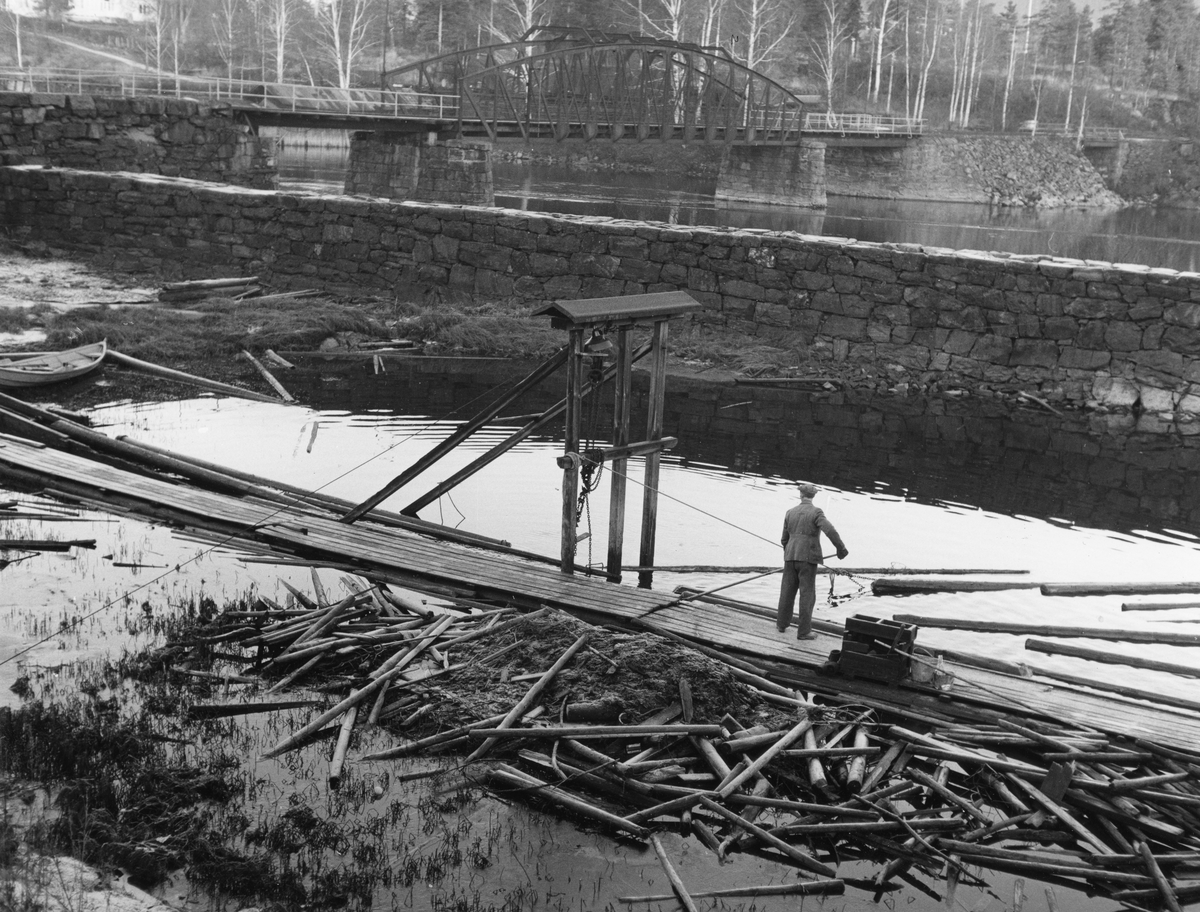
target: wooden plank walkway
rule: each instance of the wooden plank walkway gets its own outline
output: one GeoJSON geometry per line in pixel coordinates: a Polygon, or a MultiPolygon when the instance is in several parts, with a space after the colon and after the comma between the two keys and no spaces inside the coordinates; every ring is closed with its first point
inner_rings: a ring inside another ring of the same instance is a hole
{"type": "MultiPolygon", "coordinates": [[[[778,634],[769,608],[750,612],[698,600],[679,605],[675,594],[614,584],[579,575],[568,576],[547,565],[376,525],[365,519],[348,526],[331,514],[303,506],[288,507],[252,498],[237,498],[126,471],[90,459],[8,437],[0,437],[0,481],[39,485],[59,496],[90,496],[138,514],[161,519],[164,515],[202,529],[228,528],[231,540],[254,542],[314,563],[354,564],[367,574],[376,571],[420,583],[470,588],[482,596],[513,600],[522,605],[552,605],[594,622],[615,623],[683,637],[786,670],[801,686],[840,644],[840,635],[819,632],[815,640],[800,642],[791,634],[778,634]]],[[[926,708],[931,712],[954,715],[954,705],[1045,716],[1115,734],[1136,736],[1193,751],[1200,742],[1200,713],[1176,710],[1048,682],[948,662],[957,682],[949,696],[916,685],[897,687],[837,678],[818,679],[851,695],[926,708]]]]}

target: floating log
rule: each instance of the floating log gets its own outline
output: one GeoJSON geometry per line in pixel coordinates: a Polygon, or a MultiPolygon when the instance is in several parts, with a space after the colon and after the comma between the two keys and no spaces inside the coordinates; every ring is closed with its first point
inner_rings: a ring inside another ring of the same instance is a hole
{"type": "Polygon", "coordinates": [[[972,803],[960,797],[935,778],[919,770],[911,768],[905,773],[915,781],[934,792],[945,800],[960,808],[980,822],[986,827],[992,820],[972,803]]]}
{"type": "Polygon", "coordinates": [[[918,830],[934,831],[941,830],[958,830],[964,828],[965,820],[961,817],[944,818],[938,817],[930,818],[909,818],[902,821],[885,820],[841,822],[827,822],[807,824],[786,824],[773,831],[779,834],[802,836],[840,836],[870,833],[918,830]]]}
{"type": "Polygon", "coordinates": [[[1075,833],[1085,845],[1091,846],[1099,855],[1116,854],[1090,831],[1079,822],[1068,810],[1049,798],[1037,788],[1011,773],[1004,773],[1005,777],[1011,783],[1015,785],[1044,809],[1075,833]]]}
{"type": "Polygon", "coordinates": [[[724,784],[718,791],[721,798],[725,798],[735,791],[747,780],[757,774],[783,750],[796,740],[806,735],[812,729],[812,721],[804,720],[791,729],[755,760],[740,774],[724,784]]]}
{"type": "Polygon", "coordinates": [[[279,400],[268,396],[243,389],[239,387],[200,377],[140,360],[109,348],[107,354],[108,360],[129,368],[187,384],[238,397],[279,404],[279,400]]]}
{"type": "Polygon", "coordinates": [[[242,354],[258,371],[276,391],[285,402],[295,402],[294,398],[283,386],[266,367],[247,350],[242,350],[242,354]]]}
{"type": "Polygon", "coordinates": [[[658,835],[654,834],[649,838],[672,887],[675,896],[687,912],[699,912],[698,908],[679,875],[671,863],[658,835]]]}
{"type": "Polygon", "coordinates": [[[1023,589],[1037,589],[1042,584],[1028,581],[908,579],[885,577],[873,581],[871,586],[872,594],[876,596],[938,593],[1000,591],[1023,589]]]}
{"type": "Polygon", "coordinates": [[[473,738],[496,739],[507,737],[541,739],[578,738],[640,738],[658,735],[687,735],[722,736],[725,730],[719,725],[707,724],[666,724],[660,725],[645,724],[641,725],[552,725],[533,728],[500,727],[474,730],[469,733],[473,738]]]}
{"type": "Polygon", "coordinates": [[[1046,583],[1041,586],[1041,594],[1049,596],[1138,595],[1183,594],[1200,594],[1200,582],[1183,582],[1165,583],[1143,582],[1110,582],[1106,583],[1046,583]]]}
{"type": "Polygon", "coordinates": [[[702,795],[699,800],[701,805],[734,825],[747,831],[764,843],[780,851],[802,868],[823,877],[831,878],[835,876],[835,871],[796,847],[743,818],[707,797],[702,795]]]}
{"type": "Polygon", "coordinates": [[[855,729],[854,745],[852,749],[856,754],[851,761],[848,768],[846,784],[847,790],[853,794],[861,791],[866,772],[866,765],[868,752],[879,752],[880,748],[876,747],[872,748],[868,744],[868,734],[865,727],[860,726],[855,729]]]}
{"type": "Polygon", "coordinates": [[[1191,609],[1200,608],[1200,601],[1188,601],[1184,602],[1149,602],[1123,603],[1121,607],[1123,611],[1150,611],[1180,609],[1191,609]]]}
{"type": "Polygon", "coordinates": [[[643,839],[649,838],[651,832],[647,829],[601,809],[543,781],[505,764],[498,764],[488,772],[488,778],[522,789],[535,789],[540,797],[594,820],[643,839]]]}
{"type": "Polygon", "coordinates": [[[1104,663],[1122,665],[1190,677],[1200,677],[1200,667],[1188,666],[1098,650],[1089,648],[1034,639],[1028,639],[1025,644],[1025,649],[1052,655],[1071,656],[1104,663]]]}
{"type": "Polygon", "coordinates": [[[352,731],[357,718],[358,706],[354,705],[344,714],[340,729],[339,734],[331,760],[328,779],[331,786],[336,787],[340,782],[341,776],[352,731]]]}
{"type": "Polygon", "coordinates": [[[942,837],[936,840],[937,846],[979,864],[990,864],[994,862],[1006,862],[1033,873],[1052,873],[1073,877],[1131,885],[1145,884],[1148,878],[1144,875],[1116,871],[1092,865],[1083,859],[1063,853],[1039,853],[1006,849],[969,843],[942,837]]]}
{"type": "Polygon", "coordinates": [[[271,349],[264,350],[264,358],[277,366],[287,369],[294,369],[295,365],[283,358],[271,349]]]}
{"type": "MultiPolygon", "coordinates": [[[[1029,570],[990,568],[907,568],[885,567],[847,567],[818,565],[817,570],[819,574],[880,575],[974,575],[978,574],[997,575],[1014,575],[1029,574],[1029,570]]],[[[779,568],[762,565],[667,565],[648,566],[632,565],[622,567],[622,571],[631,572],[710,573],[760,573],[779,568]]]]}
{"type": "Polygon", "coordinates": [[[1163,894],[1163,904],[1172,912],[1184,912],[1180,906],[1180,899],[1175,893],[1175,889],[1163,873],[1163,869],[1159,868],[1157,860],[1154,860],[1154,854],[1144,840],[1139,840],[1134,843],[1152,879],[1160,894],[1163,894]]]}
{"type": "Polygon", "coordinates": [[[1171,645],[1194,646],[1200,645],[1200,634],[1179,633],[1150,630],[1122,630],[1102,628],[1043,625],[1030,625],[997,621],[978,621],[970,619],[941,618],[902,614],[896,614],[892,619],[898,622],[914,624],[920,627],[1022,635],[1093,639],[1171,645]]]}
{"type": "Polygon", "coordinates": [[[74,548],[95,549],[96,539],[82,540],[67,540],[17,539],[0,539],[0,550],[38,551],[49,552],[66,552],[74,548]]]}
{"type": "Polygon", "coordinates": [[[1035,675],[1078,686],[1086,687],[1152,703],[1180,708],[1195,712],[1200,712],[1200,701],[1191,700],[1164,693],[1151,691],[1065,673],[1039,667],[1030,667],[1035,675]]]}
{"type": "MultiPolygon", "coordinates": [[[[212,704],[195,704],[186,708],[185,717],[189,719],[211,719],[253,714],[319,705],[319,701],[314,700],[294,699],[254,703],[212,704]]],[[[244,682],[253,682],[253,678],[245,678],[244,682]]]]}
{"type": "Polygon", "coordinates": [[[831,748],[823,747],[811,750],[807,749],[789,749],[782,752],[783,756],[795,759],[806,759],[814,757],[822,759],[841,759],[850,758],[863,761],[864,769],[866,757],[881,754],[881,747],[863,745],[848,748],[842,747],[831,748]]]}
{"type": "MultiPolygon", "coordinates": [[[[813,895],[824,894],[840,895],[844,893],[845,881],[838,879],[820,879],[811,881],[803,881],[787,884],[777,884],[738,888],[730,888],[691,893],[693,899],[740,897],[813,895]]],[[[621,897],[619,901],[629,904],[659,902],[668,902],[676,898],[674,894],[658,894],[654,895],[621,897]]]]}

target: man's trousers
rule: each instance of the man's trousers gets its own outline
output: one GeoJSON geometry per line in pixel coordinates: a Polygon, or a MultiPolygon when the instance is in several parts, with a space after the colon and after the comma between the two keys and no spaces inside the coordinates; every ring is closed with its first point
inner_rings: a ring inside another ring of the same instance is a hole
{"type": "Polygon", "coordinates": [[[811,562],[787,560],[784,565],[777,616],[777,629],[781,632],[785,631],[792,621],[797,594],[799,598],[798,611],[796,615],[798,637],[807,636],[811,631],[812,617],[816,599],[815,582],[817,564],[811,562]]]}

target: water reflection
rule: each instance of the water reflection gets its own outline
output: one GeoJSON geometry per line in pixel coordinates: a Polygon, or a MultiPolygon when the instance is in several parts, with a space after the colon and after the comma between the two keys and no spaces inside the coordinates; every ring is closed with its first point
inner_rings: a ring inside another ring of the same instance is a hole
{"type": "MultiPolygon", "coordinates": [[[[742,389],[689,384],[671,379],[665,430],[681,440],[664,464],[660,489],[656,564],[667,566],[773,566],[778,560],[780,521],[803,479],[823,486],[818,499],[848,541],[851,567],[982,568],[1025,570],[1029,581],[1173,581],[1200,579],[1195,450],[1183,438],[1151,439],[1133,429],[1104,429],[1038,412],[1007,414],[912,401],[763,391],[750,406],[742,389]]],[[[464,362],[447,372],[422,359],[350,380],[357,367],[330,361],[341,373],[330,382],[302,371],[289,376],[289,388],[314,411],[218,400],[104,408],[94,416],[110,430],[256,474],[315,488],[357,502],[382,487],[525,372],[494,362],[464,362]]],[[[561,505],[557,439],[531,438],[421,512],[422,517],[496,538],[545,555],[558,554],[561,505]]],[[[1163,620],[1156,611],[1122,614],[1120,596],[1048,599],[1035,589],[877,599],[870,592],[870,576],[853,574],[828,580],[837,605],[822,599],[820,616],[833,621],[858,613],[889,616],[893,612],[1020,621],[1087,626],[1152,628],[1163,620]]],[[[384,503],[399,510],[502,438],[513,426],[499,421],[384,503]]],[[[927,629],[921,637],[930,643],[1027,662],[1023,638],[927,629]]],[[[580,562],[601,563],[606,553],[609,485],[606,479],[582,516],[580,562]]],[[[636,460],[629,473],[626,564],[635,562],[641,515],[642,465],[636,460]]],[[[1200,699],[1200,682],[1130,669],[1122,681],[1200,699]]],[[[656,588],[685,584],[707,588],[729,582],[729,575],[702,571],[656,574],[656,588]]],[[[775,603],[777,581],[768,577],[728,593],[767,606],[775,603]]],[[[546,383],[520,409],[534,411],[561,398],[557,382],[546,383]]],[[[1036,664],[1094,676],[1083,660],[1039,656],[1036,664]]],[[[1137,645],[1133,652],[1179,663],[1178,647],[1137,645]]],[[[1196,609],[1172,613],[1172,619],[1196,619],[1196,609]]],[[[596,421],[602,439],[608,418],[596,421]]]]}
{"type": "MultiPolygon", "coordinates": [[[[664,222],[677,225],[764,229],[881,242],[897,242],[958,249],[987,250],[1029,255],[1049,255],[1200,271],[1200,210],[1132,208],[1110,211],[1013,209],[962,203],[881,200],[831,196],[827,211],[714,200],[715,181],[682,174],[616,173],[602,170],[580,171],[565,167],[497,162],[494,167],[496,204],[516,209],[664,222]]],[[[280,156],[280,169],[285,185],[341,194],[344,180],[347,150],[291,143],[280,156]]]]}
{"type": "MultiPolygon", "coordinates": [[[[929,399],[864,392],[813,393],[794,390],[710,384],[702,380],[671,377],[666,400],[666,428],[680,440],[668,459],[686,467],[723,467],[729,471],[785,480],[818,479],[845,490],[899,494],[909,501],[930,504],[969,504],[972,508],[1125,532],[1153,527],[1200,533],[1200,438],[1140,431],[1130,416],[1059,415],[1034,406],[1017,410],[976,400],[929,399]]],[[[349,407],[363,421],[387,420],[396,402],[404,401],[404,412],[466,419],[522,371],[508,362],[461,362],[415,359],[393,363],[386,374],[375,375],[360,363],[326,362],[318,379],[293,378],[301,399],[319,408],[349,407]]],[[[515,411],[532,413],[550,407],[563,396],[559,378],[550,378],[524,398],[515,411]]],[[[635,374],[634,429],[644,423],[649,381],[635,374]]],[[[598,420],[607,429],[612,417],[604,410],[598,420]]]]}

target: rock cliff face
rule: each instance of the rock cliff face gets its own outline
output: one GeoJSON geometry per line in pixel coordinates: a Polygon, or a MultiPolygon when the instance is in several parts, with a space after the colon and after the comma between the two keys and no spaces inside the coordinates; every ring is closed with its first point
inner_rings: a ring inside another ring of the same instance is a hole
{"type": "Polygon", "coordinates": [[[1120,176],[1114,188],[1127,198],[1172,208],[1200,209],[1200,143],[1190,139],[1176,139],[1158,140],[1134,139],[1128,141],[1121,163],[1120,176]]]}
{"type": "Polygon", "coordinates": [[[894,199],[943,200],[1026,207],[1118,207],[1124,200],[1106,188],[1102,177],[1090,161],[1060,141],[1026,136],[989,135],[979,136],[928,136],[897,149],[877,149],[829,146],[826,156],[827,191],[831,194],[894,199]]]}

